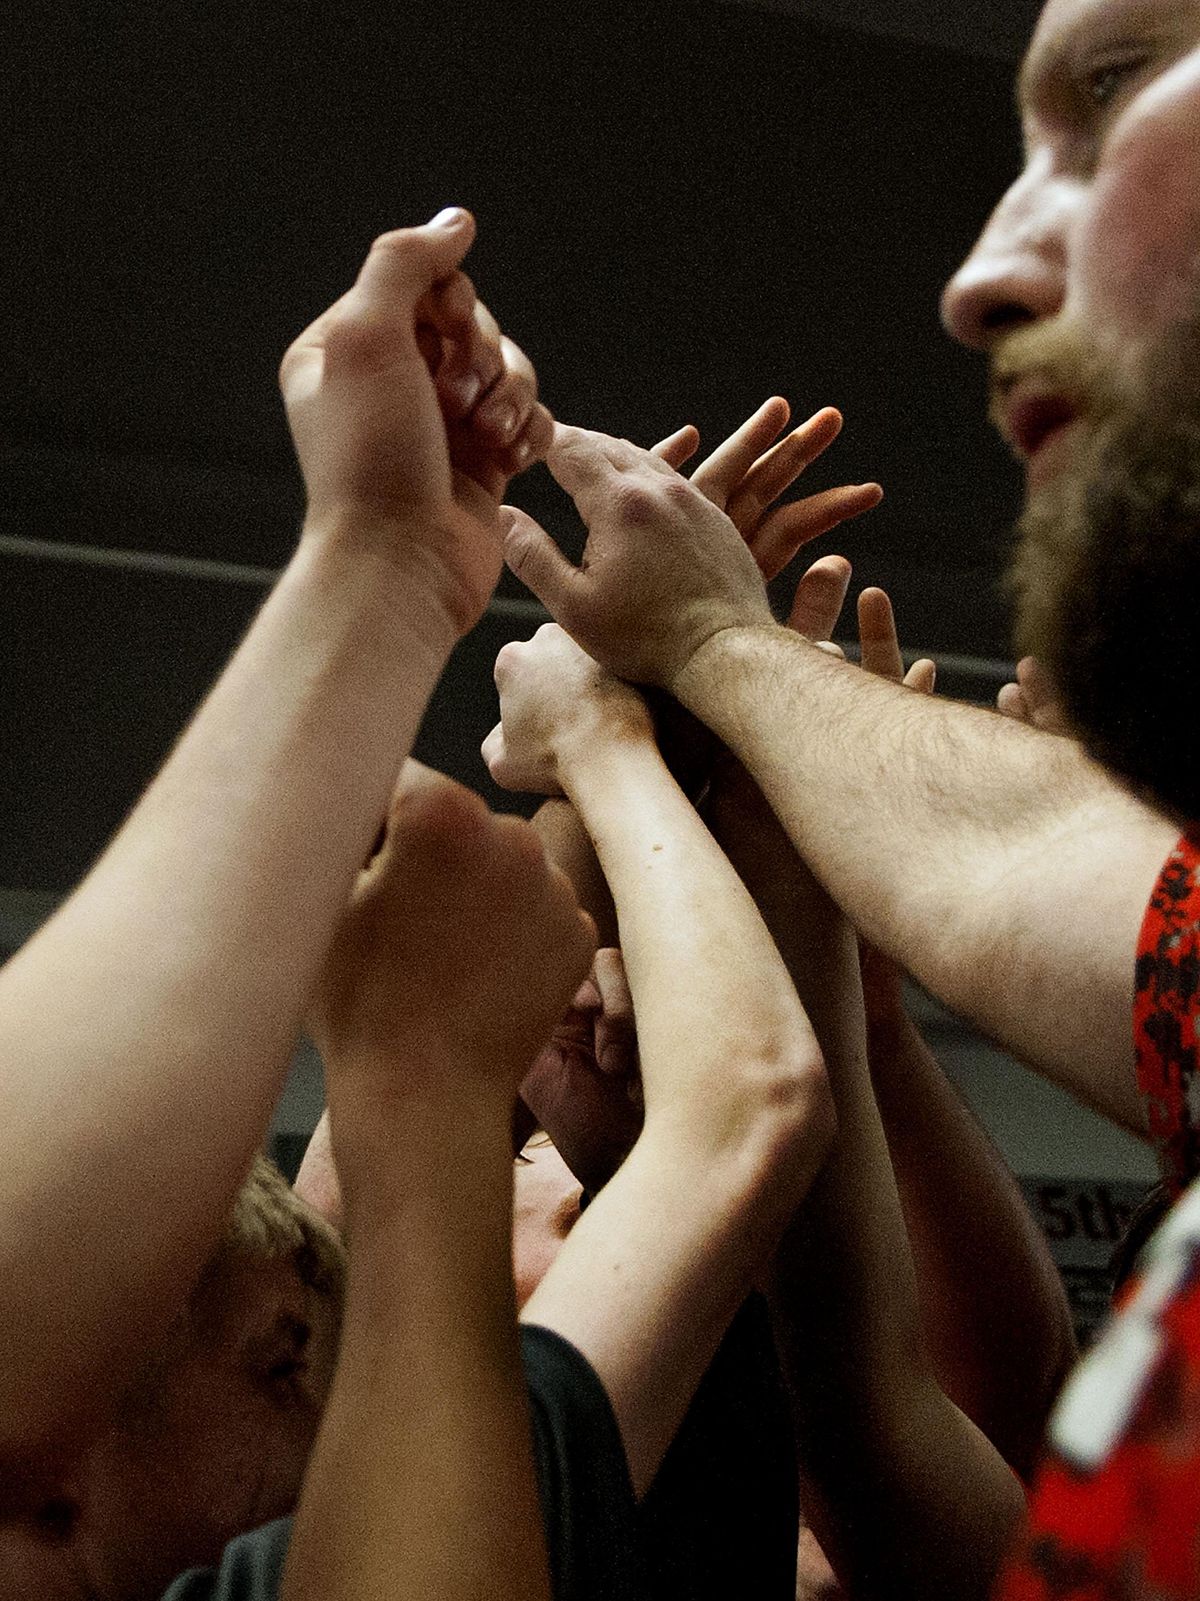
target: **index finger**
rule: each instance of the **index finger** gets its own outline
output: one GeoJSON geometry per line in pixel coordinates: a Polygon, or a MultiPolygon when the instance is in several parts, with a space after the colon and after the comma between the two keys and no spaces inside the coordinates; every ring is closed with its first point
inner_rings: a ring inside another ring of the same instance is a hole
{"type": "Polygon", "coordinates": [[[557,482],[570,495],[586,522],[612,494],[621,477],[631,471],[644,470],[657,475],[678,476],[668,464],[649,451],[642,450],[625,440],[556,422],[554,438],[546,457],[547,465],[557,482]]]}

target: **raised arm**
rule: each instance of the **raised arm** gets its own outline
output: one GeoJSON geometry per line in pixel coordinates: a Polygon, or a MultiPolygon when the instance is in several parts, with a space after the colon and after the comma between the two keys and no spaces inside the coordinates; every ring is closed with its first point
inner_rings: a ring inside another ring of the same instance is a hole
{"type": "Polygon", "coordinates": [[[757,789],[741,770],[726,770],[710,797],[713,826],[772,929],[821,1042],[835,1097],[839,1127],[832,1151],[777,1252],[771,1295],[779,1346],[793,1402],[806,1514],[849,1595],[859,1597],[985,1596],[1022,1509],[1021,1489],[1001,1456],[942,1390],[924,1340],[918,1290],[902,1212],[868,1070],[856,941],[852,930],[798,859],[757,789]]]}
{"type": "Polygon", "coordinates": [[[37,1494],[38,1462],[61,1446],[75,1448],[124,1387],[131,1365],[168,1325],[217,1237],[279,1093],[306,994],[450,648],[484,608],[501,566],[496,495],[512,469],[550,435],[527,364],[487,323],[459,266],[475,232],[466,212],[378,239],[353,288],[297,341],[283,361],[282,385],[309,497],[299,548],[240,648],[148,792],[79,890],[0,974],[0,1262],[7,1311],[0,1321],[0,1500],[8,1507],[37,1494]],[[516,440],[487,429],[481,394],[515,400],[525,429],[516,440]],[[486,489],[452,470],[460,456],[488,483],[486,489]]]}
{"type": "Polygon", "coordinates": [[[529,645],[505,647],[496,665],[504,721],[484,745],[494,777],[512,787],[565,790],[589,830],[613,893],[638,1029],[646,1123],[634,1151],[580,1219],[522,1315],[563,1335],[585,1354],[606,1387],[620,1426],[635,1487],[644,1493],[725,1330],[827,1148],[833,1120],[820,1054],[778,954],[747,892],[665,768],[655,745],[650,717],[638,695],[604,675],[555,627],[546,627],[529,645]]]}
{"type": "Polygon", "coordinates": [[[422,1601],[549,1597],[549,1580],[532,1463],[529,1412],[519,1357],[511,1262],[512,1178],[510,1114],[517,1083],[588,966],[592,934],[562,875],[549,868],[528,824],[489,815],[483,803],[447,780],[415,774],[399,793],[382,853],[364,874],[331,953],[313,1022],[326,1065],[333,1135],[350,1243],[348,1298],[337,1374],[295,1521],[280,1601],[354,1601],[392,1593],[422,1601]]]}
{"type": "Polygon", "coordinates": [[[727,517],[662,461],[624,442],[559,428],[550,463],[590,527],[586,565],[574,569],[530,519],[512,511],[505,553],[514,569],[597,659],[627,678],[668,688],[733,749],[757,780],[797,848],[861,931],[949,1004],[1110,1117],[1144,1134],[1144,1112],[1134,1084],[1129,1022],[1136,937],[1152,885],[1177,830],[1119,788],[1073,746],[986,710],[906,695],[902,688],[859,674],[773,621],[758,568],[727,517]]]}

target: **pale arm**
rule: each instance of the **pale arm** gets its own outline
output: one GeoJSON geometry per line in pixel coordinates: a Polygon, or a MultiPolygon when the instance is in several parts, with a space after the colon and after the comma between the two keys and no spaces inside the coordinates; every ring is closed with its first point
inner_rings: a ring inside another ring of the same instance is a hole
{"type": "MultiPolygon", "coordinates": [[[[310,497],[298,551],[224,674],[144,798],[77,893],[0,974],[0,1270],[8,1313],[0,1322],[0,1484],[6,1509],[28,1503],[57,1454],[77,1450],[124,1388],[131,1367],[169,1324],[212,1246],[265,1131],[319,961],[445,658],[498,576],[494,500],[454,479],[441,403],[416,336],[421,316],[469,348],[475,295],[457,268],[474,230],[462,212],[455,222],[390,235],[375,247],[354,289],[288,353],[282,381],[310,497]],[[385,407],[387,440],[375,437],[385,407]]],[[[505,367],[497,346],[482,343],[492,377],[505,367]]]]}
{"type": "MultiPolygon", "coordinates": [[[[622,949],[637,1016],[646,1122],[634,1151],[576,1225],[521,1316],[554,1329],[583,1351],[606,1387],[621,1429],[636,1490],[644,1492],[728,1323],[824,1153],[832,1123],[820,1054],[775,948],[750,898],[660,759],[644,707],[625,698],[611,716],[596,715],[558,745],[555,777],[589,830],[616,903],[622,949]]],[[[507,647],[497,667],[508,741],[511,697],[523,647],[507,647]]],[[[490,736],[492,772],[502,781],[521,782],[525,776],[490,736]]]]}
{"type": "Polygon", "coordinates": [[[1055,739],[988,711],[914,695],[837,663],[786,629],[767,626],[718,632],[696,656],[675,686],[683,701],[729,743],[757,779],[797,848],[867,939],[903,964],[939,998],[1106,1115],[1142,1134],[1145,1114],[1134,1080],[1130,1021],[1136,940],[1152,885],[1177,832],[1175,825],[1129,796],[1068,741],[1055,739]]]}
{"type": "Polygon", "coordinates": [[[585,566],[573,567],[532,520],[511,511],[505,558],[593,657],[624,677],[669,689],[722,739],[751,771],[799,850],[859,929],[954,1008],[1119,1123],[1144,1133],[1145,1121],[1133,1079],[1130,1016],[1136,936],[1153,883],[1177,830],[1128,796],[1072,746],[982,709],[909,697],[898,686],[867,680],[773,622],[760,574],[733,524],[663,462],[621,440],[560,427],[548,461],[589,525],[585,566]]]}

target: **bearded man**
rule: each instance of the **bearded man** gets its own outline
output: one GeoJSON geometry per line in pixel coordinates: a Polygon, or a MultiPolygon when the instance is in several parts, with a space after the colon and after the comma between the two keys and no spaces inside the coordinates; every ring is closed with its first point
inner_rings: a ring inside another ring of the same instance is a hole
{"type": "MultiPolygon", "coordinates": [[[[1036,31],[1019,83],[1028,162],[944,296],[949,331],[991,357],[995,417],[1026,466],[1028,495],[1013,567],[1021,645],[1045,658],[1080,740],[1063,739],[979,709],[928,699],[859,673],[774,623],[757,565],[728,520],[662,460],[606,437],[559,427],[549,464],[589,525],[585,563],[575,569],[527,516],[509,511],[508,562],[594,657],[625,677],[664,688],[715,732],[754,776],[796,846],[860,931],[955,1009],[1116,1122],[1155,1140],[1177,1193],[1199,1169],[1200,855],[1190,829],[1200,818],[1200,769],[1190,747],[1200,680],[1196,642],[1200,572],[1200,344],[1200,5],[1172,0],[1049,0],[1036,31]]],[[[1103,1347],[1068,1390],[1055,1428],[1056,1457],[1035,1506],[1030,1554],[1010,1594],[1199,1595],[1200,1587],[1200,1385],[1195,1376],[1200,1310],[1186,1290],[1200,1266],[1200,1192],[1189,1192],[1151,1248],[1149,1269],[1103,1347]]]]}

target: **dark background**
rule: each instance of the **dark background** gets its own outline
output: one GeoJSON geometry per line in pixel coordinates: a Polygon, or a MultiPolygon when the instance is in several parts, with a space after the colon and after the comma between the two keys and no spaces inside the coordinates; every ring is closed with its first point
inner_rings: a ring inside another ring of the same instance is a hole
{"type": "MultiPolygon", "coordinates": [[[[851,556],[858,585],[881,582],[895,598],[905,643],[944,658],[949,690],[984,697],[1001,681],[1008,622],[996,588],[1017,491],[1016,471],[983,422],[983,365],[952,346],[936,323],[937,293],[1018,164],[1011,75],[1033,6],[805,3],[501,7],[255,3],[41,0],[9,41],[2,207],[0,443],[0,716],[7,765],[0,833],[0,890],[14,907],[67,889],[129,807],[260,602],[265,573],[287,560],[302,508],[274,373],[288,340],[350,282],[374,234],[460,202],[475,210],[481,231],[468,267],[502,323],[536,360],[546,399],[560,416],[650,442],[690,419],[713,446],[770,392],[786,393],[799,416],[832,402],[847,414],[845,436],[806,483],[880,479],[885,505],[823,546],[851,556]]],[[[506,577],[499,605],[458,653],[427,721],[420,753],[485,789],[477,743],[495,718],[489,666],[503,639],[528,635],[538,619],[506,577]]],[[[541,469],[513,497],[576,541],[561,498],[541,469]]]]}

